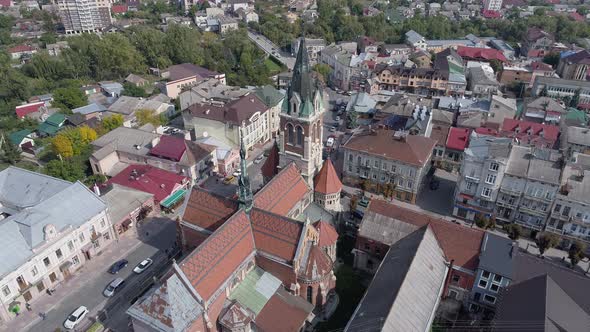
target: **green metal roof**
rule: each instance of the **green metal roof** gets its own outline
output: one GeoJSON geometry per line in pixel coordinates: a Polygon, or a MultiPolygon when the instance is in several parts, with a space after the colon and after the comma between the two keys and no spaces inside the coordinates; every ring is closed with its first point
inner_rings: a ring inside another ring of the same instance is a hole
{"type": "Polygon", "coordinates": [[[229,297],[231,300],[235,300],[245,307],[249,309],[258,315],[259,313],[279,287],[280,287],[281,283],[277,278],[257,267],[248,273],[244,279],[234,290],[229,297]]]}
{"type": "Polygon", "coordinates": [[[161,205],[167,208],[171,206],[177,202],[185,196],[186,190],[185,189],[181,189],[179,190],[178,190],[171,195],[166,198],[162,203],[161,201],[161,205]]]}
{"type": "Polygon", "coordinates": [[[44,122],[40,124],[39,125],[37,129],[40,132],[49,135],[53,135],[57,133],[61,128],[57,126],[44,122]]]}
{"type": "Polygon", "coordinates": [[[266,84],[265,86],[257,88],[255,94],[267,105],[265,106],[273,107],[279,103],[284,98],[284,94],[272,86],[266,84]]]}
{"type": "Polygon", "coordinates": [[[49,117],[45,120],[45,123],[59,127],[65,122],[66,118],[66,117],[64,114],[60,113],[55,113],[49,117]]]}
{"type": "Polygon", "coordinates": [[[13,144],[18,146],[24,139],[26,137],[32,133],[30,130],[23,129],[23,130],[18,131],[10,134],[9,137],[9,138],[13,144]]]}
{"type": "Polygon", "coordinates": [[[568,121],[575,122],[582,125],[587,125],[588,123],[588,114],[584,111],[573,108],[570,107],[567,111],[565,115],[565,119],[568,121]]]}

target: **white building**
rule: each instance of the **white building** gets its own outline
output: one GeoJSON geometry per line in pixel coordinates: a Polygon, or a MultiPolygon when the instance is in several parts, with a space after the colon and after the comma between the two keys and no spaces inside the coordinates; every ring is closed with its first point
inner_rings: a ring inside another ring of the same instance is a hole
{"type": "Polygon", "coordinates": [[[473,220],[478,216],[492,216],[495,202],[502,182],[507,165],[511,147],[511,138],[499,138],[481,135],[474,132],[471,134],[469,147],[464,152],[464,157],[455,191],[455,205],[453,211],[453,215],[468,220],[473,220]]]}
{"type": "Polygon", "coordinates": [[[502,7],[502,0],[484,0],[483,3],[484,7],[483,8],[484,10],[495,11],[500,11],[502,7]]]}
{"type": "Polygon", "coordinates": [[[111,24],[111,11],[110,13],[111,4],[109,0],[57,0],[57,4],[60,12],[60,15],[66,34],[76,34],[86,32],[98,32],[107,27],[111,24]]]}
{"type": "Polygon", "coordinates": [[[0,254],[0,303],[0,320],[7,321],[16,316],[11,311],[13,303],[19,302],[21,310],[25,308],[25,303],[33,303],[46,294],[46,289],[53,288],[91,259],[110,243],[115,237],[105,202],[80,182],[73,183],[14,167],[9,167],[0,173],[0,207],[1,211],[0,230],[0,241],[4,247],[0,254]]]}

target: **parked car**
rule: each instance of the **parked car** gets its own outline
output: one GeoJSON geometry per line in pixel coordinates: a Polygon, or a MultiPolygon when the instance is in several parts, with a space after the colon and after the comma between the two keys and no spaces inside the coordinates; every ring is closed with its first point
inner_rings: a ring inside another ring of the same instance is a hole
{"type": "Polygon", "coordinates": [[[341,117],[340,116],[336,116],[335,120],[338,122],[341,121],[341,117]]]}
{"type": "Polygon", "coordinates": [[[438,189],[440,185],[440,181],[435,179],[432,179],[430,182],[429,186],[431,190],[436,190],[438,189]]]}
{"type": "Polygon", "coordinates": [[[239,177],[241,175],[241,171],[242,170],[238,169],[232,174],[234,177],[239,177]]]}
{"type": "Polygon", "coordinates": [[[67,330],[73,329],[81,322],[88,313],[88,309],[84,306],[80,306],[80,307],[70,314],[66,320],[63,325],[67,330]]]}
{"type": "Polygon", "coordinates": [[[257,157],[254,161],[255,164],[258,164],[262,162],[264,158],[264,157],[265,156],[261,155],[257,157]]]}
{"type": "Polygon", "coordinates": [[[336,131],[336,127],[332,126],[333,127],[330,127],[329,131],[331,132],[335,132],[336,131]]]}
{"type": "Polygon", "coordinates": [[[352,96],[353,92],[354,91],[347,91],[346,94],[348,96],[352,96]]]}
{"type": "Polygon", "coordinates": [[[121,288],[125,285],[125,280],[122,278],[116,278],[110,283],[109,284],[103,292],[104,297],[111,297],[114,295],[115,291],[121,288]]]}
{"type": "Polygon", "coordinates": [[[326,147],[330,147],[331,148],[334,144],[334,137],[328,137],[327,141],[326,142],[326,147]]]}
{"type": "Polygon", "coordinates": [[[122,259],[112,264],[108,271],[109,273],[113,274],[117,274],[117,273],[128,265],[128,261],[126,259],[122,259]]]}
{"type": "Polygon", "coordinates": [[[152,265],[153,261],[152,259],[148,258],[144,260],[134,268],[133,272],[137,274],[139,274],[145,271],[148,267],[152,265]]]}
{"type": "Polygon", "coordinates": [[[225,183],[226,185],[231,183],[235,178],[234,176],[229,176],[223,181],[224,185],[225,183]]]}

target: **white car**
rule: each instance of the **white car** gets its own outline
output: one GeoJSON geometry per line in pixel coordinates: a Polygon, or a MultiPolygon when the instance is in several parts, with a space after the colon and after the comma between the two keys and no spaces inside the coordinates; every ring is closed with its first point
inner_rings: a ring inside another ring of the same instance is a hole
{"type": "Polygon", "coordinates": [[[69,316],[64,323],[64,327],[69,330],[74,328],[78,325],[80,321],[82,321],[89,311],[88,310],[85,306],[81,306],[78,308],[73,312],[69,316]]]}
{"type": "Polygon", "coordinates": [[[334,144],[334,139],[333,137],[329,137],[326,142],[326,147],[332,147],[334,144]]]}
{"type": "Polygon", "coordinates": [[[152,265],[153,261],[152,259],[148,258],[144,260],[134,268],[133,272],[137,274],[139,274],[145,271],[148,267],[152,265]]]}
{"type": "Polygon", "coordinates": [[[241,170],[239,169],[235,171],[232,175],[235,177],[239,177],[241,174],[241,170]]]}

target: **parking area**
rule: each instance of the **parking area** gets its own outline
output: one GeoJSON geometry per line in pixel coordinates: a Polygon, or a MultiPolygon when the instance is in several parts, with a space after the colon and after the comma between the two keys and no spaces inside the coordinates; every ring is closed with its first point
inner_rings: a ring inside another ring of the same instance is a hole
{"type": "Polygon", "coordinates": [[[425,210],[446,216],[450,216],[452,214],[454,198],[454,192],[457,179],[457,175],[441,169],[436,169],[432,179],[438,183],[438,185],[431,185],[431,181],[426,180],[416,202],[419,207],[425,210]]]}

